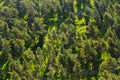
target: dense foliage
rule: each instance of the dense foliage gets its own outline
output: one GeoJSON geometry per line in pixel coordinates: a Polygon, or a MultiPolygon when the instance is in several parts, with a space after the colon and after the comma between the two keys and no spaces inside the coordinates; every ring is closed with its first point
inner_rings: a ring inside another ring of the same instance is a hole
{"type": "Polygon", "coordinates": [[[0,0],[0,80],[120,80],[120,0],[0,0]]]}

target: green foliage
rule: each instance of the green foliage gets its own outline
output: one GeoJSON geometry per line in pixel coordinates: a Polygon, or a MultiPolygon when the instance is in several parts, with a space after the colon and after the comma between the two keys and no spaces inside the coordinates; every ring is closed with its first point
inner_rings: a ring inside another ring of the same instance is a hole
{"type": "Polygon", "coordinates": [[[0,0],[0,80],[120,80],[120,0],[0,0]]]}

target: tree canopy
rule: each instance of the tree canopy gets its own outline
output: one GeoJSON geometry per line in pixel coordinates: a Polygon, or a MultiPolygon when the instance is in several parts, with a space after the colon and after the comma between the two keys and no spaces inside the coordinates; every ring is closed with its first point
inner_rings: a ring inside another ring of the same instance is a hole
{"type": "Polygon", "coordinates": [[[0,0],[0,80],[120,80],[120,0],[0,0]]]}

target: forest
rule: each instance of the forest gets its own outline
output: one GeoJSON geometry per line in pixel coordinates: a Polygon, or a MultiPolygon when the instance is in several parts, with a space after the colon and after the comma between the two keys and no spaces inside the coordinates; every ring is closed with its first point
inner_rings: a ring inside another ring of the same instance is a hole
{"type": "Polygon", "coordinates": [[[0,80],[120,80],[120,0],[0,0],[0,80]]]}

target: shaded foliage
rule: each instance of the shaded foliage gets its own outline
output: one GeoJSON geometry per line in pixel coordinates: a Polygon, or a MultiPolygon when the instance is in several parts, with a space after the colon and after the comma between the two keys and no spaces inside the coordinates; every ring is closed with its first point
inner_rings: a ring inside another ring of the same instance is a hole
{"type": "Polygon", "coordinates": [[[119,80],[120,78],[120,0],[0,0],[0,80],[119,80]]]}

